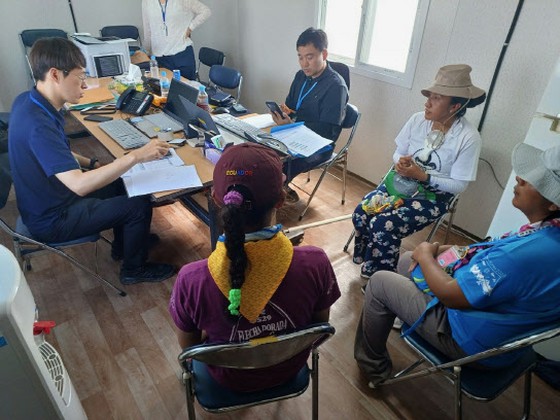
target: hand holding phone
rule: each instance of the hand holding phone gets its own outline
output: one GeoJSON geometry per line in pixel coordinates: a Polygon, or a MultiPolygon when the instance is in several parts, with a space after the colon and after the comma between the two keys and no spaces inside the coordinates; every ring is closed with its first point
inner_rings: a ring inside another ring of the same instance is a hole
{"type": "Polygon", "coordinates": [[[266,101],[265,103],[269,110],[274,113],[278,113],[281,116],[283,116],[283,112],[279,105],[276,102],[272,101],[266,101]]]}

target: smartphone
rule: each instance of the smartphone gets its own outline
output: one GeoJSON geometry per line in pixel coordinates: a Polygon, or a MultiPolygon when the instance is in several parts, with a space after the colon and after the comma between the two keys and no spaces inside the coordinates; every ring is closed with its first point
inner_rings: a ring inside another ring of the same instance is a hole
{"type": "Polygon", "coordinates": [[[109,117],[101,115],[90,114],[85,117],[84,116],[84,120],[91,121],[100,122],[109,121],[113,119],[112,117],[109,117]]]}
{"type": "Polygon", "coordinates": [[[265,103],[271,112],[276,112],[281,115],[283,115],[283,112],[280,107],[276,102],[272,101],[266,101],[265,103]]]}

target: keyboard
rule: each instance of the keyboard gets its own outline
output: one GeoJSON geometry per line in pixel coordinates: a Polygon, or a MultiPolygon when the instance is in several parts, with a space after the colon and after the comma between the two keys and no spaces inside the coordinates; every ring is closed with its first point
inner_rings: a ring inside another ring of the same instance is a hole
{"type": "Polygon", "coordinates": [[[260,129],[248,123],[229,114],[224,113],[220,114],[212,115],[213,120],[220,126],[232,132],[241,137],[245,138],[245,132],[256,136],[268,134],[260,129]]]}
{"type": "Polygon", "coordinates": [[[143,118],[151,123],[155,126],[159,127],[162,130],[167,130],[175,132],[182,131],[184,128],[183,124],[182,124],[175,119],[168,115],[162,112],[146,115],[144,115],[143,118]]]}
{"type": "Polygon", "coordinates": [[[150,141],[149,138],[142,133],[125,120],[119,119],[99,123],[99,127],[122,147],[126,149],[138,148],[146,144],[150,141]]]}

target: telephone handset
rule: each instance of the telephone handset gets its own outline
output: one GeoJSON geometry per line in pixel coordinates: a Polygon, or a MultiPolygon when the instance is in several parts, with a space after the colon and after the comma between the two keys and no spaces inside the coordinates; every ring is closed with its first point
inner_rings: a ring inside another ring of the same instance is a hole
{"type": "Polygon", "coordinates": [[[122,93],[118,99],[116,104],[116,108],[121,110],[126,113],[136,115],[143,115],[149,108],[151,104],[154,97],[149,93],[137,91],[134,87],[129,87],[122,93]]]}

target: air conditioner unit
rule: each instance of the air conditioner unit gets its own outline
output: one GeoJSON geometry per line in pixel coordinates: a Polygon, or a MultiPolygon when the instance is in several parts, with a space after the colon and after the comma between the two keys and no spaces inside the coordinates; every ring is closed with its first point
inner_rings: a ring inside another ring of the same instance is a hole
{"type": "Polygon", "coordinates": [[[0,279],[0,418],[15,420],[24,419],[87,419],[77,394],[58,353],[44,338],[44,334],[34,335],[33,331],[38,312],[33,296],[15,257],[8,249],[0,245],[0,266],[2,270],[0,279]]]}

